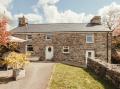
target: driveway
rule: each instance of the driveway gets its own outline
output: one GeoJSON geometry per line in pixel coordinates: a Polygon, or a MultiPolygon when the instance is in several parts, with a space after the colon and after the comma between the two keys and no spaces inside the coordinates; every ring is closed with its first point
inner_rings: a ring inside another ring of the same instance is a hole
{"type": "MultiPolygon", "coordinates": [[[[26,77],[20,80],[16,81],[9,81],[8,83],[4,83],[0,84],[0,89],[46,89],[47,86],[52,72],[53,66],[54,63],[41,63],[37,62],[39,63],[33,63],[29,64],[29,65],[26,69],[26,77]]],[[[7,71],[7,77],[9,74],[9,77],[12,72],[11,71],[7,71]]],[[[3,73],[4,77],[6,73],[4,71],[2,74],[0,70],[0,74],[1,76],[3,73]]]]}

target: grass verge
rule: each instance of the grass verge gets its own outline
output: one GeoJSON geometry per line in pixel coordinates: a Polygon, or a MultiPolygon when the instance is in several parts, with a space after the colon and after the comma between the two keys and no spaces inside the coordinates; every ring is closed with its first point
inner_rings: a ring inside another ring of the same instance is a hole
{"type": "Polygon", "coordinates": [[[50,89],[115,89],[112,85],[108,83],[104,80],[98,77],[94,74],[88,70],[86,69],[75,67],[62,64],[56,64],[55,67],[54,73],[53,73],[49,88],[50,89]]]}

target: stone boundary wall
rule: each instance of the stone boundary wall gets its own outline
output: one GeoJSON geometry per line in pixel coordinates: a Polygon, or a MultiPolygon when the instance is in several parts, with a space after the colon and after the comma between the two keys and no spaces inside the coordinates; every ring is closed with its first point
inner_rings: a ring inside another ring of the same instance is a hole
{"type": "Polygon", "coordinates": [[[95,60],[91,59],[88,59],[88,61],[87,68],[94,72],[95,73],[102,78],[103,78],[109,81],[118,89],[120,89],[120,65],[116,65],[107,63],[102,61],[98,59],[93,59],[95,60]]]}

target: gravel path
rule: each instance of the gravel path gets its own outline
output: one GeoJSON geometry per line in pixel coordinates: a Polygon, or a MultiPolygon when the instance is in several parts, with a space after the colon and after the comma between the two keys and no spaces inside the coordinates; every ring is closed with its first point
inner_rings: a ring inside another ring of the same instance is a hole
{"type": "MultiPolygon", "coordinates": [[[[7,83],[3,84],[0,84],[0,89],[46,89],[47,86],[52,72],[53,66],[54,63],[31,63],[26,69],[26,77],[20,80],[16,81],[11,81],[7,83]]],[[[8,72],[7,75],[8,77],[8,72]]],[[[11,73],[10,71],[9,73],[11,73]]]]}

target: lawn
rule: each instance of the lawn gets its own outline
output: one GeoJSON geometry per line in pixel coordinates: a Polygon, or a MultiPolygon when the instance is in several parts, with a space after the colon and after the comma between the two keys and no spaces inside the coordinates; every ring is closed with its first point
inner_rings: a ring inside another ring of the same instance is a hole
{"type": "Polygon", "coordinates": [[[54,66],[54,70],[51,81],[50,80],[50,84],[49,88],[50,87],[49,89],[116,89],[114,88],[113,88],[111,84],[107,83],[106,81],[99,78],[88,70],[86,69],[75,67],[62,64],[57,64],[54,66]]]}

